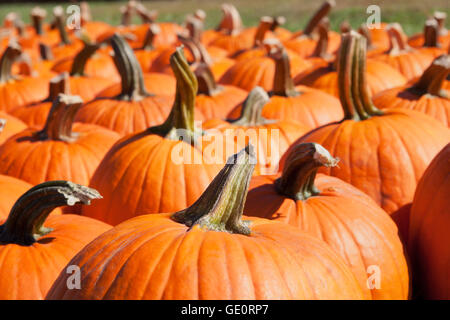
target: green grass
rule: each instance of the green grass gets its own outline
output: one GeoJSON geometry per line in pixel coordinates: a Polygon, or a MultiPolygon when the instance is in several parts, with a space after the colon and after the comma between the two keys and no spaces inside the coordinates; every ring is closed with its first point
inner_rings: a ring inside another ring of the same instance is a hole
{"type": "MultiPolygon", "coordinates": [[[[241,14],[245,26],[256,25],[260,17],[264,15],[282,15],[287,18],[286,29],[297,30],[303,28],[311,14],[320,5],[320,1],[302,0],[230,0],[226,1],[212,0],[168,0],[164,1],[143,1],[148,9],[157,9],[159,13],[158,21],[168,21],[181,23],[187,14],[198,8],[202,9],[207,13],[206,26],[210,28],[216,26],[221,17],[220,4],[226,2],[235,4],[241,14]]],[[[368,5],[375,3],[381,7],[381,18],[383,22],[397,22],[401,23],[406,33],[410,34],[422,31],[424,21],[435,10],[445,11],[450,18],[450,5],[448,0],[397,0],[383,1],[361,0],[336,0],[337,4],[330,15],[331,27],[336,31],[343,20],[349,21],[353,27],[357,27],[367,19],[366,9],[368,5]]],[[[119,8],[126,1],[100,1],[90,3],[92,15],[95,19],[104,21],[113,25],[119,24],[120,20],[119,8]]],[[[29,12],[38,2],[31,3],[11,4],[0,4],[0,18],[3,19],[7,13],[13,11],[19,14],[25,22],[29,22],[29,12]]],[[[51,10],[57,3],[52,3],[38,4],[47,10],[50,16],[51,10]]],[[[72,2],[63,1],[58,3],[67,6],[72,2]]],[[[137,16],[134,21],[139,22],[137,16]]]]}

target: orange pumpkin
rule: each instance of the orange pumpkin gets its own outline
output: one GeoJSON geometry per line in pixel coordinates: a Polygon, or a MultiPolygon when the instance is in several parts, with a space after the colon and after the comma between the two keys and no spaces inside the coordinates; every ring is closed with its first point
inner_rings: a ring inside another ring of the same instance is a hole
{"type": "MultiPolygon", "coordinates": [[[[122,37],[116,34],[111,38],[111,42],[114,52],[114,60],[118,70],[122,78],[121,91],[119,95],[109,98],[98,98],[84,105],[76,117],[76,121],[99,125],[117,132],[123,135],[132,133],[144,130],[150,126],[162,123],[170,112],[170,108],[173,98],[169,96],[155,95],[148,93],[144,85],[142,71],[130,47],[122,37]]],[[[109,93],[102,92],[101,96],[108,96],[109,93]]],[[[115,90],[111,88],[107,90],[115,90]]]]}
{"type": "MultiPolygon", "coordinates": [[[[449,33],[445,26],[446,20],[446,13],[441,11],[435,11],[433,17],[434,20],[437,25],[438,29],[438,34],[437,40],[441,48],[445,49],[450,46],[450,31],[449,33]]],[[[419,48],[423,47],[426,43],[430,41],[430,36],[433,37],[433,35],[430,31],[430,25],[434,24],[429,20],[427,20],[425,24],[423,33],[416,34],[408,38],[408,44],[415,48],[419,48]]]]}
{"type": "Polygon", "coordinates": [[[196,202],[186,209],[173,213],[143,215],[124,222],[94,240],[68,263],[81,267],[81,290],[68,290],[66,283],[68,275],[62,271],[45,299],[80,299],[133,300],[162,299],[166,300],[189,299],[224,299],[228,300],[241,299],[363,299],[363,295],[355,277],[340,257],[323,242],[299,231],[288,225],[263,219],[242,217],[245,198],[255,159],[254,153],[249,147],[230,158],[230,163],[223,168],[196,202]],[[139,274],[141,281],[136,281],[139,274]]]}
{"type": "Polygon", "coordinates": [[[257,162],[254,173],[257,174],[269,174],[277,171],[280,157],[294,141],[310,130],[311,128],[295,121],[285,120],[273,120],[265,119],[261,114],[264,107],[269,101],[269,95],[260,87],[255,87],[249,94],[242,107],[240,117],[235,120],[212,119],[204,122],[201,127],[207,130],[216,130],[221,133],[215,138],[220,140],[211,139],[211,143],[206,143],[204,149],[205,153],[210,147],[217,157],[217,163],[225,163],[230,154],[214,152],[219,148],[227,151],[232,150],[239,150],[249,143],[257,147],[257,162]],[[225,138],[220,142],[221,136],[225,138]]]}
{"type": "Polygon", "coordinates": [[[27,128],[27,125],[17,118],[8,114],[4,112],[0,111],[0,145],[2,144],[8,139],[12,136],[18,133],[27,128]]]}
{"type": "Polygon", "coordinates": [[[81,214],[110,223],[114,225],[140,214],[147,213],[169,212],[179,210],[193,203],[200,195],[221,168],[211,160],[202,156],[202,150],[194,145],[199,144],[197,137],[201,133],[194,127],[194,108],[197,89],[197,81],[183,54],[182,48],[177,48],[171,59],[171,64],[177,79],[177,93],[171,112],[165,122],[158,126],[148,128],[143,131],[125,136],[115,144],[105,156],[92,178],[91,185],[102,193],[104,200],[97,203],[88,210],[84,210],[81,214]],[[182,190],[174,191],[177,185],[183,185],[182,190]]]}
{"type": "Polygon", "coordinates": [[[32,185],[26,182],[16,178],[4,175],[0,175],[0,223],[3,223],[7,218],[14,204],[18,198],[32,187],[32,185]]]}
{"type": "MultiPolygon", "coordinates": [[[[321,168],[321,172],[337,177],[353,185],[369,195],[388,213],[392,213],[402,206],[412,201],[417,182],[431,160],[450,139],[450,130],[434,119],[418,112],[402,109],[386,109],[382,111],[372,104],[366,85],[365,72],[365,60],[366,41],[364,37],[353,31],[343,36],[343,44],[340,50],[340,59],[338,64],[339,90],[341,101],[345,115],[342,121],[321,127],[304,136],[295,143],[314,142],[321,144],[341,160],[339,168],[321,168]]],[[[289,149],[284,156],[289,154],[289,149]]]]}
{"type": "Polygon", "coordinates": [[[335,178],[316,173],[319,167],[335,167],[339,160],[332,157],[326,149],[316,143],[303,143],[295,146],[287,158],[282,174],[258,176],[252,178],[244,209],[245,215],[280,221],[296,227],[328,243],[347,263],[358,279],[366,298],[375,300],[388,299],[408,299],[409,278],[407,264],[396,226],[386,213],[368,196],[351,185],[335,178]],[[372,287],[368,286],[374,265],[381,276],[379,283],[371,283],[372,287]]]}
{"type": "Polygon", "coordinates": [[[66,181],[50,181],[31,188],[20,197],[12,208],[7,219],[0,227],[0,254],[2,258],[0,268],[0,275],[2,279],[0,286],[0,300],[38,300],[43,299],[60,272],[68,272],[65,266],[75,254],[96,237],[110,229],[108,225],[99,221],[75,215],[49,215],[52,210],[63,205],[89,204],[91,200],[101,198],[97,191],[66,181]]]}
{"type": "Polygon", "coordinates": [[[408,241],[409,251],[412,256],[412,263],[419,296],[425,299],[439,299],[446,300],[450,299],[450,280],[448,276],[450,257],[450,235],[449,231],[450,225],[449,209],[450,205],[449,197],[450,189],[450,144],[447,144],[435,157],[423,175],[417,187],[411,209],[408,241]]]}
{"type": "Polygon", "coordinates": [[[442,55],[434,60],[432,64],[427,68],[419,79],[405,86],[393,88],[380,93],[373,98],[373,102],[381,109],[390,108],[404,108],[421,112],[431,116],[446,126],[450,128],[450,99],[449,92],[443,88],[444,81],[450,72],[450,55],[442,55]]]}

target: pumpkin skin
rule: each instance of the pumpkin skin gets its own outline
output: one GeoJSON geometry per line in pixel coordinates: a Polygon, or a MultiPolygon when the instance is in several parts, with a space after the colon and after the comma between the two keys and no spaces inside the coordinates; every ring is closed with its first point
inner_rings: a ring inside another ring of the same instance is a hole
{"type": "Polygon", "coordinates": [[[432,161],[427,169],[424,173],[417,187],[410,213],[409,238],[408,241],[409,251],[412,256],[414,274],[415,274],[419,295],[425,299],[441,299],[446,300],[450,299],[448,269],[450,258],[450,249],[448,245],[450,241],[448,230],[450,225],[448,210],[450,206],[448,195],[450,191],[450,180],[449,176],[450,166],[450,144],[447,144],[432,161]]]}
{"type": "Polygon", "coordinates": [[[4,175],[0,175],[0,225],[5,221],[9,214],[11,209],[18,198],[32,187],[32,185],[26,182],[16,178],[4,175]]]}
{"type": "Polygon", "coordinates": [[[4,112],[0,111],[0,128],[0,141],[0,145],[2,144],[8,139],[12,136],[23,130],[27,128],[27,125],[20,120],[4,112]],[[1,119],[6,120],[6,121],[2,127],[1,119]]]}
{"type": "MultiPolygon", "coordinates": [[[[0,275],[2,279],[0,286],[0,300],[40,300],[44,299],[48,291],[60,272],[66,272],[65,266],[70,259],[87,244],[98,236],[111,228],[107,224],[88,218],[75,215],[59,215],[51,214],[45,221],[45,227],[53,229],[40,237],[36,242],[23,244],[3,241],[4,231],[0,234],[2,241],[0,248],[0,255],[2,259],[0,267],[0,275]]],[[[30,212],[22,212],[28,215],[30,212]]],[[[79,204],[80,199],[76,199],[79,204]]]]}
{"type": "MultiPolygon", "coordinates": [[[[344,108],[346,116],[343,121],[327,125],[314,130],[298,140],[295,144],[310,142],[319,143],[341,160],[339,169],[335,168],[321,168],[319,172],[334,176],[355,186],[373,198],[387,213],[392,213],[402,206],[412,201],[416,185],[421,176],[432,159],[450,139],[450,131],[436,120],[419,112],[402,109],[387,109],[381,112],[371,105],[368,92],[366,92],[363,78],[353,82],[352,78],[347,79],[352,72],[351,68],[364,68],[364,59],[360,59],[359,63],[342,63],[342,75],[346,81],[341,81],[341,102],[344,108]],[[354,102],[361,103],[365,114],[360,114],[357,110],[354,102]],[[350,93],[353,89],[353,97],[349,102],[350,93]],[[355,90],[354,86],[359,86],[359,90],[355,90]],[[352,119],[366,119],[357,121],[352,119]]],[[[352,32],[345,41],[360,41],[356,49],[365,51],[365,39],[356,33],[352,32]]],[[[352,61],[349,56],[346,61],[352,61]]],[[[365,71],[358,70],[363,75],[365,71]]],[[[348,50],[341,47],[342,51],[348,50]]],[[[364,53],[359,55],[364,58],[364,53]]]]}
{"type": "Polygon", "coordinates": [[[419,111],[434,118],[446,126],[450,128],[450,99],[447,92],[442,89],[446,77],[450,71],[450,56],[444,55],[433,61],[432,65],[423,73],[421,78],[405,86],[393,88],[380,93],[373,98],[374,104],[382,109],[387,108],[402,108],[419,111]]]}
{"type": "Polygon", "coordinates": [[[249,157],[243,158],[243,150],[236,155],[236,160],[222,170],[195,204],[189,208],[174,214],[157,214],[143,215],[126,221],[99,237],[82,250],[69,264],[75,264],[81,267],[81,290],[67,290],[66,280],[67,274],[61,273],[45,299],[105,299],[110,300],[131,299],[135,300],[158,299],[168,300],[197,299],[362,299],[362,292],[353,275],[342,260],[324,243],[285,224],[257,218],[249,218],[250,225],[241,221],[243,204],[252,170],[249,157]],[[190,223],[183,221],[196,212],[199,216],[190,223]],[[211,220],[215,213],[224,225],[215,224],[211,220]],[[200,223],[201,219],[205,219],[205,224],[200,223]],[[138,274],[143,277],[136,281],[138,274]]]}
{"type": "MultiPolygon", "coordinates": [[[[314,177],[315,173],[311,177],[320,193],[301,199],[296,199],[281,192],[276,183],[282,174],[273,175],[255,176],[251,180],[244,211],[249,216],[269,219],[279,221],[298,228],[328,243],[347,263],[358,279],[363,290],[366,298],[377,300],[392,299],[408,299],[409,278],[408,270],[397,228],[394,223],[385,212],[368,196],[351,185],[336,178],[320,174],[314,177]],[[370,276],[369,267],[374,265],[379,266],[382,277],[379,288],[369,289],[367,282],[370,276]]],[[[308,155],[309,162],[305,163],[305,168],[310,165],[314,167],[315,158],[308,155]]],[[[298,145],[296,152],[302,151],[313,144],[298,145]]],[[[322,156],[332,160],[335,161],[325,149],[322,156]]],[[[286,179],[295,179],[297,174],[293,174],[286,179]]],[[[303,178],[309,176],[309,171],[303,171],[307,174],[303,178]]]]}
{"type": "MultiPolygon", "coordinates": [[[[75,123],[71,128],[76,133],[69,132],[73,137],[60,136],[56,135],[53,137],[51,132],[40,131],[35,128],[29,128],[13,136],[0,146],[0,173],[18,178],[33,184],[37,184],[49,180],[68,179],[88,185],[97,166],[107,151],[119,138],[118,134],[98,126],[86,124],[75,123]]],[[[82,102],[79,97],[60,94],[54,104],[69,104],[68,112],[80,107],[82,102]]],[[[60,124],[52,122],[49,128],[60,124]]],[[[69,126],[73,125],[70,121],[69,126]]]]}

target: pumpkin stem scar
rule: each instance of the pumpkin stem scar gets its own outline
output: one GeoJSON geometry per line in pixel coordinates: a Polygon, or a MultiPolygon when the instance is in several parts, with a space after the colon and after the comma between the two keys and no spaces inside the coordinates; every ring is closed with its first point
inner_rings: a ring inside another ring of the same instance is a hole
{"type": "Polygon", "coordinates": [[[100,48],[101,44],[99,43],[92,44],[90,43],[85,43],[83,48],[75,57],[73,61],[70,73],[71,76],[84,76],[85,74],[85,69],[87,61],[93,56],[96,51],[100,48]]]}
{"type": "Polygon", "coordinates": [[[0,60],[0,83],[5,83],[11,81],[15,79],[12,73],[12,66],[15,61],[21,56],[22,50],[19,44],[15,41],[11,41],[9,45],[5,50],[0,60]]]}
{"type": "Polygon", "coordinates": [[[80,204],[89,205],[91,200],[96,199],[102,199],[101,195],[96,190],[67,181],[51,181],[40,184],[32,188],[22,195],[16,202],[11,210],[6,222],[0,226],[0,243],[13,243],[26,246],[31,245],[36,242],[39,238],[51,232],[53,230],[44,226],[43,225],[49,214],[56,208],[62,206],[72,206],[76,204],[80,204]]]}
{"type": "Polygon", "coordinates": [[[445,98],[449,97],[448,93],[443,87],[447,77],[450,73],[450,55],[445,54],[436,58],[428,68],[424,72],[416,84],[411,89],[417,89],[423,93],[427,93],[431,95],[445,98]]]}
{"type": "Polygon", "coordinates": [[[182,140],[186,142],[190,142],[194,146],[196,143],[197,137],[201,135],[201,131],[195,128],[194,121],[195,99],[198,87],[197,79],[191,70],[183,52],[183,46],[179,46],[170,58],[170,63],[176,79],[176,94],[174,103],[171,111],[168,117],[163,124],[148,128],[146,132],[153,134],[157,134],[171,140],[182,140]]]}
{"type": "Polygon", "coordinates": [[[36,136],[40,139],[44,140],[48,139],[67,142],[72,142],[76,140],[78,136],[76,133],[72,132],[72,127],[76,113],[83,104],[83,100],[78,96],[73,96],[60,93],[54,101],[48,115],[44,128],[36,133],[36,136]]]}
{"type": "Polygon", "coordinates": [[[368,89],[366,79],[366,38],[355,31],[350,31],[342,36],[341,46],[339,50],[337,67],[338,85],[338,90],[340,99],[344,112],[344,120],[354,120],[356,121],[368,119],[373,116],[383,115],[383,112],[377,108],[372,102],[368,89]]]}
{"type": "Polygon", "coordinates": [[[114,34],[109,40],[114,53],[113,60],[121,78],[121,92],[117,98],[115,99],[131,101],[139,101],[145,98],[153,95],[146,91],[144,83],[143,73],[141,68],[133,51],[124,38],[117,34],[114,34]]]}
{"type": "Polygon", "coordinates": [[[262,114],[263,107],[269,102],[269,97],[262,87],[257,86],[251,90],[247,97],[242,106],[240,118],[228,121],[232,124],[238,126],[243,126],[247,127],[252,126],[257,126],[275,122],[277,120],[270,120],[263,117],[262,114]]]}
{"type": "Polygon", "coordinates": [[[275,181],[275,186],[278,192],[294,200],[305,200],[312,196],[320,194],[320,192],[314,184],[315,177],[318,169],[323,166],[328,167],[336,167],[339,159],[333,158],[325,148],[316,143],[303,143],[293,147],[287,158],[285,166],[282,173],[281,177],[275,181]]]}
{"type": "Polygon", "coordinates": [[[246,235],[250,235],[251,231],[247,222],[241,220],[241,219],[250,181],[256,162],[256,158],[252,145],[247,145],[244,149],[229,158],[226,165],[218,174],[197,201],[193,205],[186,209],[175,213],[171,216],[173,220],[191,227],[197,225],[207,230],[234,233],[246,235]]]}

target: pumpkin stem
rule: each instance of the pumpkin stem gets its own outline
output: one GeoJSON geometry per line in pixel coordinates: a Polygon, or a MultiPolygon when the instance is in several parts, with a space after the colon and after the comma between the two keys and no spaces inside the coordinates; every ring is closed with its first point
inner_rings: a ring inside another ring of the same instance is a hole
{"type": "Polygon", "coordinates": [[[6,119],[1,119],[0,117],[0,133],[2,132],[5,126],[7,121],[6,119]]]}
{"type": "Polygon", "coordinates": [[[203,31],[204,25],[204,21],[201,19],[193,15],[191,15],[186,18],[185,25],[188,35],[189,38],[194,40],[196,42],[201,42],[201,39],[203,31]]]}
{"type": "Polygon", "coordinates": [[[163,124],[149,128],[147,132],[157,134],[171,140],[180,140],[181,137],[185,142],[189,141],[194,146],[196,142],[197,131],[194,125],[194,120],[195,98],[197,93],[198,85],[197,79],[188,64],[184,55],[182,46],[176,48],[170,59],[170,63],[176,79],[176,91],[175,100],[171,111],[168,117],[163,124]]]}
{"type": "Polygon", "coordinates": [[[229,35],[235,35],[240,33],[242,29],[243,23],[242,25],[242,20],[238,10],[231,4],[222,4],[221,8],[224,16],[217,29],[217,30],[229,35]]]}
{"type": "Polygon", "coordinates": [[[117,69],[121,77],[121,93],[116,99],[132,101],[139,101],[151,95],[146,91],[144,83],[143,73],[134,53],[128,43],[118,34],[114,34],[110,39],[111,45],[113,49],[114,53],[113,59],[117,69]]]}
{"type": "Polygon", "coordinates": [[[328,36],[329,26],[329,21],[327,17],[326,17],[322,19],[322,21],[317,26],[317,30],[319,37],[314,51],[312,56],[314,57],[318,57],[327,60],[329,60],[332,56],[327,52],[328,48],[329,34],[328,36]]]}
{"type": "Polygon", "coordinates": [[[136,5],[136,1],[132,0],[129,0],[127,4],[119,8],[122,14],[121,21],[121,25],[123,26],[127,26],[131,24],[132,16],[135,10],[136,5]]]}
{"type": "Polygon", "coordinates": [[[439,26],[438,22],[434,19],[430,19],[425,22],[424,33],[424,47],[440,47],[439,40],[439,26]]]}
{"type": "Polygon", "coordinates": [[[260,22],[255,34],[253,47],[258,47],[262,44],[266,34],[272,27],[274,23],[274,19],[271,17],[267,16],[263,16],[262,18],[261,16],[260,22]]]}
{"type": "Polygon", "coordinates": [[[251,90],[247,97],[242,106],[240,118],[229,122],[234,125],[239,126],[246,126],[244,127],[261,125],[275,121],[273,120],[269,120],[263,117],[262,114],[263,107],[268,103],[269,97],[267,93],[263,88],[257,86],[251,90]]]}
{"type": "Polygon", "coordinates": [[[49,112],[44,128],[35,135],[41,140],[45,140],[49,139],[67,142],[72,142],[76,140],[78,136],[76,133],[72,132],[72,127],[76,113],[82,105],[83,101],[79,96],[74,96],[63,94],[58,94],[57,98],[53,102],[52,106],[49,112]]]}
{"type": "Polygon", "coordinates": [[[279,96],[291,97],[299,95],[299,92],[295,88],[294,82],[291,76],[290,67],[290,60],[288,55],[285,49],[280,43],[270,49],[269,55],[275,62],[275,70],[273,86],[273,90],[272,94],[279,96]]]}
{"type": "Polygon", "coordinates": [[[407,43],[407,37],[404,33],[402,28],[400,24],[396,23],[392,23],[387,26],[387,30],[390,42],[390,47],[389,51],[388,51],[390,55],[397,55],[407,51],[411,49],[407,43]]]}
{"type": "Polygon", "coordinates": [[[154,48],[154,40],[156,36],[160,33],[160,26],[155,23],[151,23],[149,26],[141,49],[144,50],[153,50],[154,48]]]}
{"type": "Polygon", "coordinates": [[[328,15],[330,11],[335,5],[335,1],[333,0],[326,0],[322,5],[315,13],[310,19],[303,31],[302,35],[311,36],[315,29],[322,19],[328,15]]]}
{"type": "Polygon", "coordinates": [[[351,31],[352,29],[352,28],[348,20],[343,20],[345,21],[342,21],[339,27],[340,33],[343,34],[351,31]]]}
{"type": "Polygon", "coordinates": [[[414,88],[416,88],[431,95],[436,96],[447,98],[448,94],[446,90],[443,90],[443,85],[447,77],[450,73],[450,55],[441,55],[435,59],[432,63],[423,73],[419,80],[415,85],[414,88]]]}
{"type": "Polygon", "coordinates": [[[57,27],[60,36],[61,44],[63,45],[67,45],[71,44],[68,34],[65,27],[64,11],[62,7],[63,6],[56,6],[53,11],[53,12],[55,19],[56,29],[57,27]]]}
{"type": "Polygon", "coordinates": [[[16,79],[12,74],[12,66],[17,59],[22,55],[22,50],[19,44],[15,41],[10,41],[9,46],[5,50],[0,60],[0,83],[5,83],[9,81],[16,79]]]}
{"type": "Polygon", "coordinates": [[[377,115],[381,115],[384,113],[376,108],[371,101],[366,81],[366,53],[367,47],[365,38],[355,31],[351,31],[343,35],[338,57],[337,73],[338,75],[338,89],[341,103],[344,110],[344,120],[356,120],[354,121],[364,120],[377,115]]]}
{"type": "Polygon", "coordinates": [[[139,16],[144,24],[147,23],[154,23],[156,20],[158,15],[158,11],[156,10],[149,10],[141,3],[137,2],[135,5],[135,10],[136,12],[139,16]]]}
{"type": "Polygon", "coordinates": [[[45,61],[50,61],[54,59],[51,48],[47,45],[43,43],[39,43],[39,50],[41,59],[45,61]]]}
{"type": "Polygon", "coordinates": [[[203,94],[209,96],[213,96],[223,91],[223,87],[217,84],[215,80],[212,72],[209,66],[204,63],[200,63],[194,72],[197,79],[198,85],[198,90],[197,94],[203,94]]]}
{"type": "Polygon", "coordinates": [[[278,192],[294,200],[305,200],[312,196],[318,195],[320,192],[314,184],[315,177],[319,168],[323,166],[328,167],[336,167],[339,159],[333,158],[327,150],[319,144],[315,143],[303,143],[293,147],[292,152],[287,156],[284,168],[281,177],[275,181],[275,186],[278,192]]]}
{"type": "Polygon", "coordinates": [[[31,19],[33,27],[37,35],[42,35],[43,33],[43,22],[46,16],[47,12],[43,9],[39,7],[34,7],[31,11],[31,19]]]}
{"type": "Polygon", "coordinates": [[[445,12],[439,11],[435,11],[434,14],[434,19],[437,21],[439,29],[439,35],[443,36],[447,35],[448,31],[445,26],[445,22],[447,15],[445,12]]]}
{"type": "Polygon", "coordinates": [[[369,50],[373,49],[374,48],[373,43],[372,36],[368,28],[367,27],[366,23],[364,23],[359,27],[358,32],[359,33],[366,38],[367,48],[369,50]]]}
{"type": "Polygon", "coordinates": [[[276,16],[278,17],[273,17],[272,20],[273,22],[270,28],[270,31],[274,32],[277,28],[285,24],[286,20],[287,19],[283,16],[276,16]]]}
{"type": "Polygon", "coordinates": [[[71,76],[84,76],[85,67],[87,62],[94,54],[100,47],[100,43],[97,43],[93,44],[85,42],[84,45],[83,49],[77,54],[73,60],[73,61],[70,73],[71,76]]]}
{"type": "Polygon", "coordinates": [[[226,232],[246,235],[250,235],[251,231],[248,226],[248,222],[242,221],[241,219],[250,181],[256,162],[256,158],[252,145],[248,145],[244,149],[229,158],[226,165],[218,174],[196,202],[187,209],[174,213],[171,217],[174,221],[185,224],[189,227],[197,225],[208,230],[226,232]]]}
{"type": "Polygon", "coordinates": [[[81,1],[80,4],[80,16],[81,24],[83,25],[88,22],[91,21],[92,21],[92,17],[90,7],[87,1],[81,1]]]}
{"type": "Polygon", "coordinates": [[[52,78],[49,83],[49,95],[46,101],[50,101],[52,102],[57,98],[59,94],[63,94],[68,95],[70,94],[70,89],[69,76],[68,72],[64,72],[52,78]]]}
{"type": "Polygon", "coordinates": [[[201,42],[196,40],[193,38],[189,38],[184,36],[180,34],[178,37],[179,41],[190,51],[193,57],[193,61],[191,65],[201,64],[205,64],[209,66],[213,65],[212,64],[212,60],[208,52],[204,46],[201,42]]]}
{"type": "Polygon", "coordinates": [[[48,181],[31,188],[18,199],[11,210],[6,222],[0,226],[0,243],[15,244],[26,246],[33,244],[41,237],[52,232],[52,229],[44,226],[44,223],[51,211],[58,207],[65,206],[72,206],[76,204],[82,204],[89,205],[91,200],[102,198],[98,191],[69,181],[48,181]]]}

